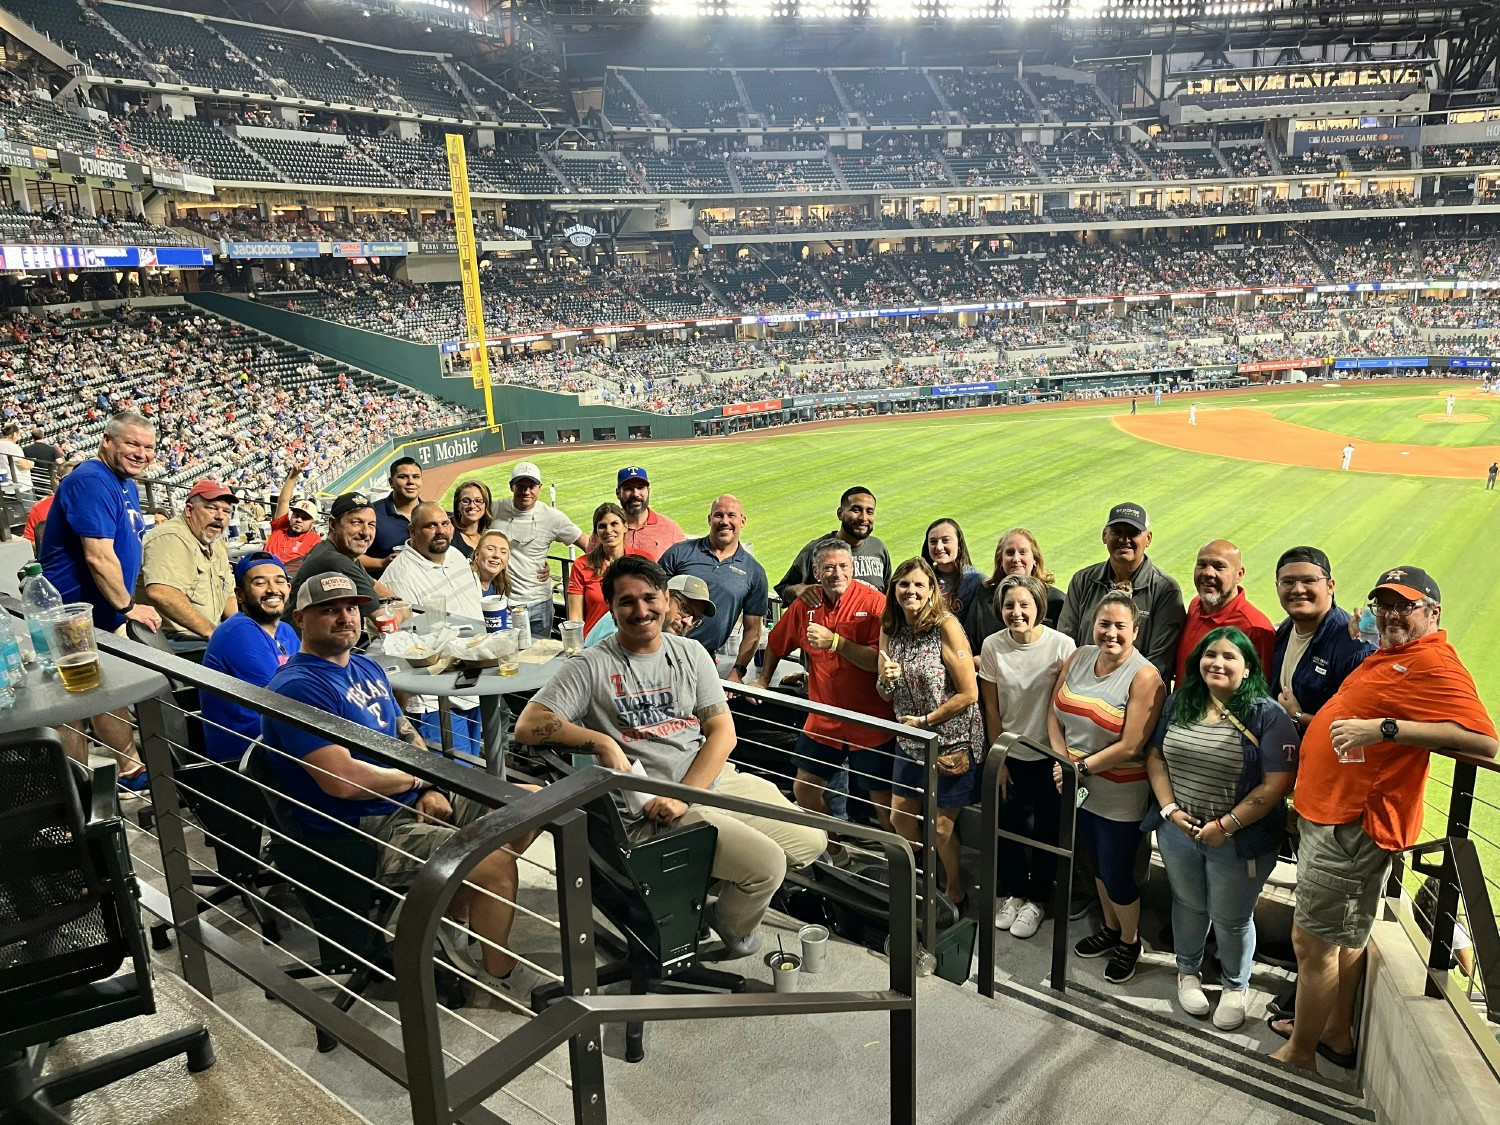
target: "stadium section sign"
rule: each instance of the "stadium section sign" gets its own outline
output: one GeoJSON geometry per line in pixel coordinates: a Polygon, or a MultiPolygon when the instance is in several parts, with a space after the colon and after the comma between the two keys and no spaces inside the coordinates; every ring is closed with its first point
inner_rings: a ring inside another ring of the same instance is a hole
{"type": "Polygon", "coordinates": [[[81,156],[59,148],[58,155],[60,166],[64,172],[117,181],[127,181],[135,185],[144,185],[147,181],[144,166],[117,158],[105,158],[90,156],[81,156]]]}

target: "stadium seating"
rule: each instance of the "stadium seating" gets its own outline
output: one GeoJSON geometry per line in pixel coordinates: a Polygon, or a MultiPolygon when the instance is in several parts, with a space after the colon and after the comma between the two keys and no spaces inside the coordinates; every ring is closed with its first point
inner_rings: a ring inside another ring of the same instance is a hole
{"type": "Polygon", "coordinates": [[[758,112],[768,125],[786,128],[796,128],[839,124],[844,114],[842,104],[825,71],[812,70],[741,70],[737,73],[751,101],[751,108],[758,112]]]}
{"type": "Polygon", "coordinates": [[[375,165],[356,148],[345,144],[332,144],[294,139],[296,134],[288,133],[283,137],[273,137],[246,135],[240,139],[291,183],[312,185],[325,184],[353,187],[392,187],[396,182],[391,175],[375,165]]]}
{"type": "Polygon", "coordinates": [[[787,191],[806,192],[838,187],[839,183],[832,167],[823,156],[800,158],[785,158],[767,159],[743,155],[729,164],[744,191],[752,192],[787,191]]]}
{"type": "Polygon", "coordinates": [[[1039,107],[1016,79],[997,72],[944,70],[932,73],[938,88],[952,109],[960,113],[969,124],[976,125],[1033,122],[1042,119],[1039,107]]]}
{"type": "Polygon", "coordinates": [[[468,154],[467,163],[471,179],[481,178],[498,190],[527,194],[555,194],[565,189],[543,161],[534,146],[520,143],[513,146],[482,150],[468,154]]]}
{"type": "Polygon", "coordinates": [[[221,32],[268,74],[287,83],[292,94],[329,103],[370,105],[374,108],[400,108],[389,97],[383,96],[358,80],[358,75],[327,45],[309,37],[279,33],[248,25],[219,24],[221,32]]]}
{"type": "Polygon", "coordinates": [[[1045,114],[1045,120],[1065,122],[1089,122],[1108,121],[1111,116],[1095,85],[1067,79],[1027,75],[1025,81],[1045,114]]]}
{"type": "Polygon", "coordinates": [[[6,0],[5,8],[47,35],[85,63],[88,70],[106,77],[150,78],[143,59],[101,19],[97,11],[82,6],[74,0],[6,0]]]}
{"type": "Polygon", "coordinates": [[[610,69],[606,75],[603,100],[603,114],[614,127],[646,126],[649,122],[640,100],[619,72],[610,69]]]}
{"type": "Polygon", "coordinates": [[[111,25],[134,43],[144,56],[153,63],[168,68],[185,83],[209,88],[267,93],[278,92],[237,47],[231,46],[216,30],[224,25],[157,9],[106,3],[98,8],[111,25]]]}
{"type": "Polygon", "coordinates": [[[930,124],[940,120],[942,108],[925,72],[903,70],[837,71],[837,79],[855,110],[871,125],[930,124]]]}
{"type": "Polygon", "coordinates": [[[736,127],[741,125],[746,112],[732,77],[727,71],[651,71],[629,71],[629,83],[652,111],[665,117],[677,128],[736,127]]]}
{"type": "Polygon", "coordinates": [[[1150,144],[1134,145],[1132,150],[1137,159],[1151,171],[1153,178],[1168,180],[1184,180],[1218,178],[1223,175],[1224,170],[1212,146],[1207,144],[1190,148],[1177,147],[1167,148],[1150,144]]]}
{"type": "Polygon", "coordinates": [[[1476,167],[1500,164],[1500,144],[1449,144],[1424,146],[1421,151],[1421,160],[1423,168],[1454,167],[1476,167]]]}
{"type": "Polygon", "coordinates": [[[855,151],[834,150],[831,154],[839,173],[852,190],[884,190],[902,188],[926,188],[950,186],[953,182],[939,152],[932,150],[924,150],[904,138],[879,139],[872,148],[855,151]]]}
{"type": "Polygon", "coordinates": [[[356,66],[374,95],[398,98],[416,112],[446,117],[473,118],[476,110],[467,104],[460,84],[437,56],[404,54],[367,48],[342,43],[337,46],[338,54],[356,66]]]}
{"type": "Polygon", "coordinates": [[[670,155],[653,153],[629,154],[628,159],[635,161],[651,190],[658,192],[733,192],[734,185],[723,157],[714,155],[690,155],[679,149],[677,153],[670,155]]]}
{"type": "Polygon", "coordinates": [[[1140,180],[1149,178],[1150,171],[1132,158],[1124,147],[1091,132],[1065,136],[1051,146],[1029,145],[1026,152],[1052,183],[1110,182],[1124,180],[1140,180]]]}
{"type": "MultiPolygon", "coordinates": [[[[349,142],[374,163],[388,171],[398,183],[421,189],[449,191],[450,185],[446,152],[434,144],[421,140],[404,140],[389,134],[352,137],[349,142]]],[[[471,186],[480,186],[482,190],[499,190],[496,186],[488,183],[474,184],[476,177],[470,170],[471,186]]]]}
{"type": "Polygon", "coordinates": [[[578,153],[552,152],[552,158],[563,173],[579,192],[598,194],[637,194],[645,191],[644,186],[633,174],[618,153],[578,153]]]}
{"type": "Polygon", "coordinates": [[[275,181],[282,178],[269,164],[247,149],[209,120],[199,117],[186,117],[179,120],[140,112],[128,116],[125,121],[131,138],[141,140],[162,151],[172,154],[184,165],[216,180],[233,181],[275,181]]]}

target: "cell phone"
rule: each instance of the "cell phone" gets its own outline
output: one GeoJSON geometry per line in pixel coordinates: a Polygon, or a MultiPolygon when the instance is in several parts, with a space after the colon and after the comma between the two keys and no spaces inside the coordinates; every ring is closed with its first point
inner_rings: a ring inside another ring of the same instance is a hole
{"type": "Polygon", "coordinates": [[[472,688],[476,686],[481,674],[481,670],[477,668],[464,668],[457,673],[454,686],[458,689],[472,688]]]}

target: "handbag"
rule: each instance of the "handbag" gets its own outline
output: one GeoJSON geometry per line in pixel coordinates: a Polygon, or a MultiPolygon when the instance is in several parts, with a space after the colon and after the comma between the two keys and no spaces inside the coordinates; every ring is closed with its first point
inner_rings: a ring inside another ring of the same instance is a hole
{"type": "Polygon", "coordinates": [[[970,754],[967,748],[961,747],[955,749],[939,753],[936,762],[937,770],[940,775],[952,777],[961,776],[971,768],[972,762],[970,754]]]}

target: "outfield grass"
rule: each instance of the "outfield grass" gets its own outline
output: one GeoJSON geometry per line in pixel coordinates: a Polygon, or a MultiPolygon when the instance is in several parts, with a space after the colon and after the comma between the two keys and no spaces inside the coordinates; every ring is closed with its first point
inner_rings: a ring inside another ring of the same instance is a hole
{"type": "MultiPolygon", "coordinates": [[[[987,414],[906,416],[832,428],[773,430],[758,440],[541,452],[536,457],[563,510],[586,528],[595,504],[612,499],[617,469],[639,462],[651,472],[654,507],[678,520],[691,535],[703,534],[711,500],[724,491],[738,495],[749,518],[744,534],[775,584],[801,545],[834,527],[838,494],[854,483],[870,487],[878,498],[877,531],[897,562],[918,552],[927,523],[944,516],[959,520],[977,566],[988,572],[997,536],[1014,525],[1033,529],[1061,586],[1077,568],[1102,559],[1101,526],[1110,505],[1127,499],[1147,506],[1155,537],[1149,555],[1189,590],[1196,549],[1211,538],[1229,537],[1243,548],[1249,599],[1279,620],[1273,581],[1274,560],[1289,546],[1308,542],[1324,549],[1332,560],[1341,603],[1361,603],[1379,572],[1402,563],[1423,566],[1440,582],[1444,597],[1444,624],[1493,714],[1500,710],[1500,618],[1492,592],[1500,533],[1500,491],[1485,492],[1480,465],[1473,481],[1368,474],[1298,468],[1183,452],[1130,437],[1110,421],[1127,407],[1114,403],[1095,407],[987,414]]],[[[1441,394],[1416,402],[1411,385],[1365,384],[1333,391],[1318,389],[1206,401],[1202,408],[1269,406],[1299,421],[1347,433],[1367,426],[1419,445],[1489,430],[1498,445],[1500,425],[1457,426],[1419,422],[1417,413],[1443,407],[1441,394]]],[[[1500,841],[1500,812],[1485,809],[1475,824],[1491,841],[1500,841]]],[[[503,496],[510,471],[502,465],[474,473],[503,496]]],[[[1461,397],[1456,409],[1500,415],[1500,405],[1461,397]]],[[[1500,806],[1500,787],[1492,774],[1480,791],[1500,806]]],[[[1186,402],[1154,407],[1145,399],[1140,409],[1186,412],[1186,402]]]]}
{"type": "MultiPolygon", "coordinates": [[[[1370,401],[1305,402],[1275,407],[1271,412],[1285,421],[1349,436],[1358,441],[1422,444],[1457,448],[1500,444],[1500,399],[1461,398],[1455,405],[1455,414],[1482,415],[1488,420],[1453,423],[1442,420],[1423,420],[1421,414],[1444,414],[1445,406],[1441,394],[1407,397],[1383,397],[1370,401]]],[[[1476,474],[1482,475],[1489,461],[1481,459],[1476,465],[1476,474]]]]}

